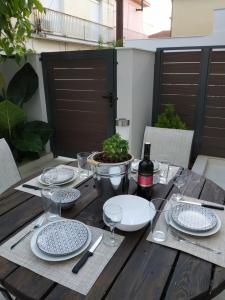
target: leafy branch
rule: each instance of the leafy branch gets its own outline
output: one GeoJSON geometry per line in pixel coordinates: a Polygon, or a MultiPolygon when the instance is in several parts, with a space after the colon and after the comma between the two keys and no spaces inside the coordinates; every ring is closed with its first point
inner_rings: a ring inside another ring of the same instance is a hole
{"type": "MultiPolygon", "coordinates": [[[[34,8],[43,13],[44,9],[39,0],[0,0],[0,54],[8,57],[14,55],[17,62],[21,61],[20,60],[26,53],[31,51],[30,49],[26,50],[26,42],[31,38],[32,30],[32,25],[29,18],[34,8]]],[[[1,61],[4,61],[3,56],[1,56],[1,61]]]]}

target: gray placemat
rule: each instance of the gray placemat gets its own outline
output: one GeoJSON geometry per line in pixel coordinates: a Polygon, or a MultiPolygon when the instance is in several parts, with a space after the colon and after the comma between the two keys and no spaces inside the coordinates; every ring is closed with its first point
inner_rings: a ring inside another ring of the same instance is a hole
{"type": "MultiPolygon", "coordinates": [[[[47,278],[86,296],[91,288],[122,242],[125,237],[118,235],[115,236],[119,241],[119,246],[113,247],[107,246],[102,242],[97,248],[93,255],[80,270],[77,274],[72,273],[72,268],[79,260],[82,254],[69,260],[60,262],[47,262],[40,259],[33,254],[30,248],[31,235],[21,242],[12,250],[10,248],[17,240],[32,228],[37,221],[34,221],[6,242],[0,246],[0,256],[1,256],[13,262],[47,278]]],[[[106,231],[92,226],[88,226],[92,234],[92,241],[89,247],[96,241],[98,237],[106,231]]]]}
{"type": "MultiPolygon", "coordinates": [[[[168,231],[168,235],[166,241],[162,242],[157,242],[152,239],[152,234],[150,233],[147,238],[148,241],[156,243],[182,251],[215,264],[222,267],[225,267],[225,210],[217,210],[212,210],[220,219],[222,224],[220,230],[215,234],[211,236],[205,237],[196,237],[179,232],[179,234],[192,241],[197,242],[204,246],[218,250],[224,252],[221,254],[216,254],[195,245],[190,244],[178,241],[176,239],[172,234],[169,226],[168,231]]],[[[184,200],[195,202],[199,202],[203,203],[216,204],[211,202],[195,199],[190,197],[184,196],[184,200]]],[[[157,222],[160,222],[166,231],[167,225],[164,216],[161,214],[157,222]]]]}
{"type": "MultiPolygon", "coordinates": [[[[27,184],[35,186],[42,188],[46,187],[46,185],[43,185],[39,183],[38,178],[39,176],[36,177],[16,187],[15,189],[18,190],[37,196],[41,197],[41,192],[38,190],[31,189],[23,187],[23,184],[27,184]]],[[[74,180],[66,184],[62,185],[59,186],[61,187],[75,187],[82,183],[82,182],[87,180],[87,178],[81,178],[77,174],[77,178],[74,180]]],[[[73,170],[78,174],[78,169],[79,168],[66,165],[60,165],[56,167],[58,168],[62,168],[60,167],[72,169],[73,170]]],[[[93,174],[90,170],[89,172],[89,176],[88,178],[90,178],[93,174]]]]}

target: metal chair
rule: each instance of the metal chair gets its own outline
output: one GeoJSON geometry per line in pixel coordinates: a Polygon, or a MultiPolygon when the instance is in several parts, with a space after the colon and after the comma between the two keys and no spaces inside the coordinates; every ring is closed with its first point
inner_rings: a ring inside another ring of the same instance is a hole
{"type": "Polygon", "coordinates": [[[146,126],[144,135],[143,144],[148,141],[151,143],[151,159],[156,160],[164,160],[166,156],[169,163],[186,168],[188,168],[191,150],[194,131],[187,130],[173,129],[152,127],[146,126]]]}
{"type": "Polygon", "coordinates": [[[1,140],[0,138],[0,194],[2,193],[15,183],[21,180],[21,177],[19,172],[12,154],[10,149],[7,143],[3,137],[1,140]]]}
{"type": "MultiPolygon", "coordinates": [[[[7,143],[3,137],[1,140],[0,138],[0,194],[2,193],[15,183],[21,180],[21,177],[18,170],[12,154],[10,149],[7,143]]],[[[4,299],[9,300],[13,300],[13,299],[9,293],[5,288],[0,285],[0,292],[4,298],[4,299]]]]}

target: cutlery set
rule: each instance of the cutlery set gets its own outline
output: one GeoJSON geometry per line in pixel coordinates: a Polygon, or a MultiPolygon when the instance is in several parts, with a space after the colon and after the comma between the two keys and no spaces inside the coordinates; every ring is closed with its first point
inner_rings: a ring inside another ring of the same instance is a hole
{"type": "Polygon", "coordinates": [[[216,254],[223,254],[223,252],[219,250],[203,245],[199,241],[192,240],[183,234],[188,234],[192,236],[208,236],[215,233],[220,229],[221,223],[220,219],[212,212],[210,210],[206,210],[209,208],[215,208],[221,210],[225,208],[223,206],[219,206],[209,205],[205,208],[206,207],[200,204],[204,203],[198,203],[187,201],[181,200],[179,205],[174,207],[172,213],[167,213],[166,217],[166,221],[169,227],[169,230],[171,234],[177,241],[182,243],[191,244],[195,246],[216,254]]]}
{"type": "Polygon", "coordinates": [[[203,203],[192,202],[192,201],[181,200],[177,202],[180,203],[186,203],[188,204],[201,206],[207,208],[222,210],[224,210],[224,206],[216,205],[207,204],[203,203]]]}
{"type": "MultiPolygon", "coordinates": [[[[32,233],[36,232],[31,239],[31,244],[35,244],[39,251],[43,251],[43,255],[50,255],[50,258],[44,259],[51,261],[58,261],[71,258],[80,254],[84,252],[80,259],[73,268],[72,271],[73,273],[77,274],[87,261],[89,257],[93,256],[95,251],[101,242],[103,237],[103,234],[99,236],[92,246],[87,250],[85,250],[91,242],[91,234],[89,230],[84,224],[78,221],[72,220],[62,220],[44,225],[45,217],[41,216],[31,230],[30,230],[9,248],[12,250],[21,242],[32,233]],[[60,230],[63,234],[54,240],[56,230],[59,234],[60,230]],[[50,259],[52,254],[53,259],[54,260],[50,259]]],[[[34,253],[32,246],[31,249],[34,253]]],[[[38,257],[42,258],[41,256],[38,257]]]]}

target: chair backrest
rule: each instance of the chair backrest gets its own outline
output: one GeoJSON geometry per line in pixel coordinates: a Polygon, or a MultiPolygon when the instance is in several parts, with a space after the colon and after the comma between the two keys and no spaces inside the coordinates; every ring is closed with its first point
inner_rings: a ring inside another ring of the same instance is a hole
{"type": "Polygon", "coordinates": [[[0,194],[2,193],[6,190],[12,185],[21,180],[21,177],[18,170],[12,154],[10,149],[7,143],[3,137],[1,140],[0,138],[0,194]]]}
{"type": "MultiPolygon", "coordinates": [[[[168,158],[169,163],[187,168],[189,164],[192,143],[194,131],[187,130],[173,129],[150,127],[146,126],[144,136],[143,143],[149,141],[151,144],[151,159],[156,160],[164,160],[166,156],[167,160],[168,158]]],[[[143,154],[143,148],[142,151],[143,154]]]]}

